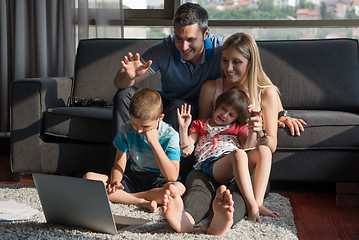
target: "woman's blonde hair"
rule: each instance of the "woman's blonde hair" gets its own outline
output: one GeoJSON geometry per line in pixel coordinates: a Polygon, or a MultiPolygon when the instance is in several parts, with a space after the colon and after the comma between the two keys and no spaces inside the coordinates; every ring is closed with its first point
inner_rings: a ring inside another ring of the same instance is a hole
{"type": "MultiPolygon", "coordinates": [[[[223,51],[226,49],[233,47],[239,50],[239,51],[248,61],[247,73],[246,74],[248,78],[248,87],[250,102],[252,104],[255,106],[259,106],[258,99],[258,88],[263,88],[274,85],[265,73],[262,67],[259,52],[258,47],[255,41],[252,36],[246,33],[240,32],[232,35],[227,39],[223,45],[222,50],[223,51]]],[[[225,78],[225,75],[221,67],[222,78],[225,78]]],[[[279,90],[277,89],[277,90],[279,94],[279,90]]]]}

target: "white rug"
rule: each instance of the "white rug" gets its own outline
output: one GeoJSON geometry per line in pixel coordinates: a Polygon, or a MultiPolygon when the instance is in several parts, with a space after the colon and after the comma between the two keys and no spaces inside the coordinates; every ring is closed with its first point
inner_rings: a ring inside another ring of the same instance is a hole
{"type": "Polygon", "coordinates": [[[275,193],[270,193],[263,204],[270,209],[278,212],[282,215],[277,219],[266,217],[262,217],[263,221],[258,223],[242,220],[235,225],[226,236],[218,237],[206,235],[205,231],[209,223],[208,219],[203,220],[196,228],[194,233],[188,234],[182,234],[174,232],[165,219],[162,210],[157,213],[148,213],[134,206],[130,206],[119,204],[112,204],[113,213],[133,217],[140,217],[152,220],[153,222],[137,229],[133,232],[126,232],[116,235],[104,234],[92,232],[85,229],[75,229],[70,227],[47,224],[43,213],[36,189],[33,185],[0,184],[0,201],[9,200],[14,200],[20,203],[26,204],[31,207],[40,210],[40,213],[28,220],[4,222],[0,222],[0,239],[140,239],[144,240],[151,239],[218,239],[286,239],[298,239],[290,204],[289,199],[275,193]]]}

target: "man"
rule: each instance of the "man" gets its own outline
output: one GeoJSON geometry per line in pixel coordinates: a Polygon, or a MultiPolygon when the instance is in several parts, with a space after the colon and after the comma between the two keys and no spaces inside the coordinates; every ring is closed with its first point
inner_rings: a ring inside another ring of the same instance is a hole
{"type": "Polygon", "coordinates": [[[178,127],[176,109],[185,102],[194,106],[193,113],[195,118],[197,115],[197,106],[198,98],[202,84],[207,80],[220,77],[220,65],[221,47],[225,40],[223,37],[209,33],[207,11],[197,4],[187,3],[180,6],[176,13],[174,20],[174,35],[168,37],[151,47],[142,55],[129,53],[121,63],[123,67],[117,74],[114,81],[116,88],[120,89],[114,97],[114,112],[115,130],[117,133],[118,127],[129,119],[127,110],[129,101],[136,89],[133,85],[144,80],[159,70],[161,74],[162,89],[160,91],[164,105],[165,121],[169,123],[178,131],[178,127]]]}
{"type": "MultiPolygon", "coordinates": [[[[198,109],[198,99],[201,87],[206,80],[213,79],[217,79],[220,75],[221,46],[224,44],[225,38],[209,33],[208,22],[208,15],[207,11],[197,4],[187,3],[180,6],[177,11],[174,18],[174,35],[168,37],[147,49],[143,55],[129,53],[121,63],[123,68],[118,71],[114,80],[116,88],[119,89],[114,98],[114,119],[115,131],[117,132],[120,126],[129,120],[128,111],[128,107],[130,100],[136,89],[135,84],[144,80],[156,72],[160,70],[162,87],[159,91],[163,101],[165,118],[163,120],[169,123],[178,131],[177,110],[183,103],[192,104],[192,115],[197,119],[198,109]]],[[[186,195],[190,195],[190,199],[196,199],[196,202],[187,202],[184,196],[184,204],[187,212],[193,215],[194,219],[197,223],[205,217],[211,207],[211,204],[216,194],[217,185],[208,177],[200,172],[194,171],[186,181],[188,182],[186,195]]],[[[233,195],[233,200],[235,204],[234,218],[236,222],[244,217],[245,207],[244,201],[237,188],[233,195]]],[[[189,168],[192,168],[193,162],[187,159],[181,162],[187,162],[189,168]]]]}

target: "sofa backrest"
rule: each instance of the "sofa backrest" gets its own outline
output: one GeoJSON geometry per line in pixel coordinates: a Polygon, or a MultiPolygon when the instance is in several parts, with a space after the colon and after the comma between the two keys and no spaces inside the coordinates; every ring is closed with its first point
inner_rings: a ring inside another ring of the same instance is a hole
{"type": "MultiPolygon", "coordinates": [[[[122,68],[121,63],[124,57],[130,52],[134,54],[137,52],[141,54],[150,46],[159,41],[159,39],[110,39],[92,39],[80,40],[77,50],[75,65],[75,69],[73,91],[72,95],[81,99],[87,99],[91,98],[96,99],[103,99],[112,104],[114,95],[117,90],[114,85],[114,78],[118,70],[122,68]]],[[[142,83],[141,87],[148,86],[146,87],[160,88],[160,74],[159,72],[142,83]]]]}
{"type": "MultiPolygon", "coordinates": [[[[304,109],[339,110],[359,113],[359,62],[358,41],[353,39],[323,39],[321,40],[294,40],[272,41],[257,41],[264,70],[268,76],[280,90],[283,106],[287,109],[304,109]]],[[[83,99],[92,98],[104,99],[111,103],[116,90],[113,81],[116,73],[122,67],[120,63],[128,52],[137,53],[143,53],[149,46],[161,40],[157,39],[87,39],[79,42],[76,58],[73,92],[73,96],[83,99]]],[[[149,79],[140,83],[142,87],[161,88],[159,71],[149,79]]]]}
{"type": "Polygon", "coordinates": [[[279,88],[283,104],[286,109],[304,109],[339,110],[359,113],[359,72],[358,41],[353,39],[326,39],[322,40],[299,40],[277,41],[257,41],[264,70],[273,83],[279,88]]]}

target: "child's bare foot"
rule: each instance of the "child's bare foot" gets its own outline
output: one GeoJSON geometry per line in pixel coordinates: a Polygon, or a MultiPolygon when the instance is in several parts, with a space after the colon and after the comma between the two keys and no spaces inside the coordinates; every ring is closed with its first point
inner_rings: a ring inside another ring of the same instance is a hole
{"type": "Polygon", "coordinates": [[[263,206],[259,206],[259,213],[264,216],[267,216],[276,218],[280,216],[281,215],[277,212],[273,212],[268,209],[262,205],[263,206]]]}
{"type": "Polygon", "coordinates": [[[233,205],[234,203],[232,197],[229,190],[223,185],[222,185],[216,190],[216,195],[213,201],[212,206],[214,214],[209,228],[207,232],[207,234],[216,235],[223,235],[227,233],[230,229],[232,227],[233,221],[233,214],[234,210],[233,205]]]}
{"type": "Polygon", "coordinates": [[[260,217],[259,210],[258,210],[253,213],[248,213],[247,221],[248,219],[248,221],[252,221],[261,222],[262,220],[260,217]]]}
{"type": "Polygon", "coordinates": [[[163,210],[167,219],[169,223],[176,232],[193,232],[193,228],[195,224],[194,218],[184,211],[183,201],[176,187],[172,184],[171,184],[164,194],[163,205],[163,210]]]}
{"type": "Polygon", "coordinates": [[[158,211],[158,206],[156,202],[157,201],[146,201],[141,204],[139,204],[139,207],[141,207],[147,210],[152,213],[154,213],[158,211]]]}

